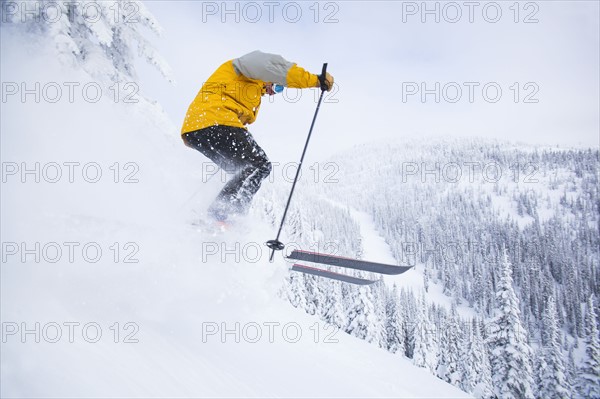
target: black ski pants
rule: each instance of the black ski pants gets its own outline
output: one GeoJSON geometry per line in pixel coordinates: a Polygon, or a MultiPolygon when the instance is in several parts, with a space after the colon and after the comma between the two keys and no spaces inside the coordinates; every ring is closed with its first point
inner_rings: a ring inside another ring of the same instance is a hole
{"type": "Polygon", "coordinates": [[[229,215],[246,213],[253,197],[260,187],[263,180],[270,174],[272,167],[264,151],[256,142],[248,130],[243,128],[221,125],[216,125],[195,131],[183,134],[182,137],[186,145],[199,151],[228,173],[234,173],[233,178],[229,180],[209,208],[209,214],[218,220],[226,220],[229,215]]]}

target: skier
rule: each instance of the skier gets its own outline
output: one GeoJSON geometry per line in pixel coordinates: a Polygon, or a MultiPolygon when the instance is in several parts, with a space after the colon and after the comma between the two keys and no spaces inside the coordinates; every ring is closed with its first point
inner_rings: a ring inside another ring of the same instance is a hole
{"type": "Polygon", "coordinates": [[[333,77],[327,72],[324,76],[311,74],[296,64],[288,61],[279,55],[254,51],[239,58],[227,61],[218,68],[203,85],[188,109],[181,132],[185,145],[199,151],[228,173],[234,173],[233,178],[229,180],[208,209],[209,215],[220,223],[224,223],[230,215],[245,213],[262,182],[271,173],[271,164],[262,148],[258,145],[245,126],[255,121],[261,102],[261,96],[265,94],[272,95],[283,90],[283,86],[293,88],[323,87],[330,92],[334,81],[333,77]]]}

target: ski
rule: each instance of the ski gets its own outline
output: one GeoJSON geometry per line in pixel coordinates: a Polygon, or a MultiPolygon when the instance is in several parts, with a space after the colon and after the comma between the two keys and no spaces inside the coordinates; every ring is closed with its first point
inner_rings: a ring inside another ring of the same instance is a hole
{"type": "Polygon", "coordinates": [[[377,280],[371,280],[359,278],[317,268],[302,265],[298,264],[294,264],[290,270],[304,273],[327,278],[348,283],[359,285],[368,285],[377,282],[377,280]]]}
{"type": "Polygon", "coordinates": [[[411,266],[398,266],[380,263],[366,261],[349,258],[330,255],[298,250],[294,250],[288,257],[289,259],[323,264],[371,272],[389,275],[398,275],[403,273],[412,268],[411,266]]]}

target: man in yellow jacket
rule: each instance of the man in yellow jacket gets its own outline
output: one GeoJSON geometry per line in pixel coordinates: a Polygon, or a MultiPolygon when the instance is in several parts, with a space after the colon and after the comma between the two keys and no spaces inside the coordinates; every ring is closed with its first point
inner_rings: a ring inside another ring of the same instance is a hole
{"type": "Polygon", "coordinates": [[[296,64],[288,61],[278,55],[255,51],[238,58],[227,61],[218,68],[203,85],[188,109],[181,132],[183,141],[188,146],[199,151],[225,171],[235,173],[234,177],[227,183],[209,208],[209,214],[218,221],[225,221],[229,215],[245,213],[254,195],[258,190],[262,182],[271,173],[271,164],[262,148],[256,142],[245,126],[255,121],[261,102],[261,96],[265,94],[275,95],[275,85],[293,88],[321,87],[329,91],[333,85],[333,78],[328,72],[324,76],[311,74],[296,64]]]}

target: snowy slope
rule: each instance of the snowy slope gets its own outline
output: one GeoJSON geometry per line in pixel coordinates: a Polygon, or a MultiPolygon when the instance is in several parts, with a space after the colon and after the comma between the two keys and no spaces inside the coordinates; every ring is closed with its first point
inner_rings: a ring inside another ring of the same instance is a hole
{"type": "MultiPolygon", "coordinates": [[[[166,246],[155,254],[166,262],[153,264],[145,262],[135,269],[119,270],[119,266],[103,265],[109,270],[97,271],[95,276],[67,267],[42,265],[46,272],[27,267],[18,273],[12,269],[20,265],[4,264],[2,277],[3,319],[7,321],[23,320],[31,327],[36,320],[43,326],[53,322],[99,323],[103,331],[103,338],[95,344],[85,342],[76,328],[75,343],[69,343],[65,335],[58,344],[47,343],[33,344],[30,336],[24,345],[14,336],[4,344],[2,366],[3,396],[49,396],[72,397],[99,396],[194,396],[227,397],[237,396],[278,397],[316,396],[339,397],[463,397],[463,394],[410,364],[408,360],[395,356],[329,328],[277,298],[276,289],[284,269],[281,261],[273,266],[264,260],[256,263],[221,263],[215,260],[201,264],[199,252],[166,240],[155,244],[166,246]],[[126,334],[134,330],[121,328],[120,343],[113,343],[114,333],[108,328],[115,323],[134,322],[140,330],[133,337],[139,343],[123,343],[126,334]],[[167,261],[173,248],[191,257],[186,262],[180,254],[170,265],[167,261]],[[236,331],[236,325],[239,333],[222,334],[225,329],[236,331]]],[[[203,237],[190,232],[191,239],[181,241],[189,245],[203,237]]]]}
{"type": "MultiPolygon", "coordinates": [[[[292,307],[278,296],[288,266],[281,258],[269,264],[263,243],[275,230],[259,220],[246,220],[238,233],[213,236],[190,225],[195,210],[201,212],[220,185],[217,180],[202,184],[202,157],[182,145],[176,133],[151,105],[129,105],[104,99],[96,103],[63,97],[58,103],[12,100],[2,103],[1,150],[3,164],[20,168],[2,184],[1,207],[3,254],[1,274],[1,312],[2,322],[1,395],[12,397],[182,397],[464,397],[468,396],[405,360],[333,329],[292,307]],[[95,184],[81,170],[90,163],[102,176],[95,184]],[[35,168],[38,161],[40,180],[22,170],[35,168]],[[57,166],[62,175],[55,183],[51,173],[57,166]],[[71,180],[68,165],[78,165],[71,180]]],[[[21,40],[2,27],[2,80],[33,83],[91,82],[90,77],[59,65],[39,48],[22,46],[21,40]]]]}

